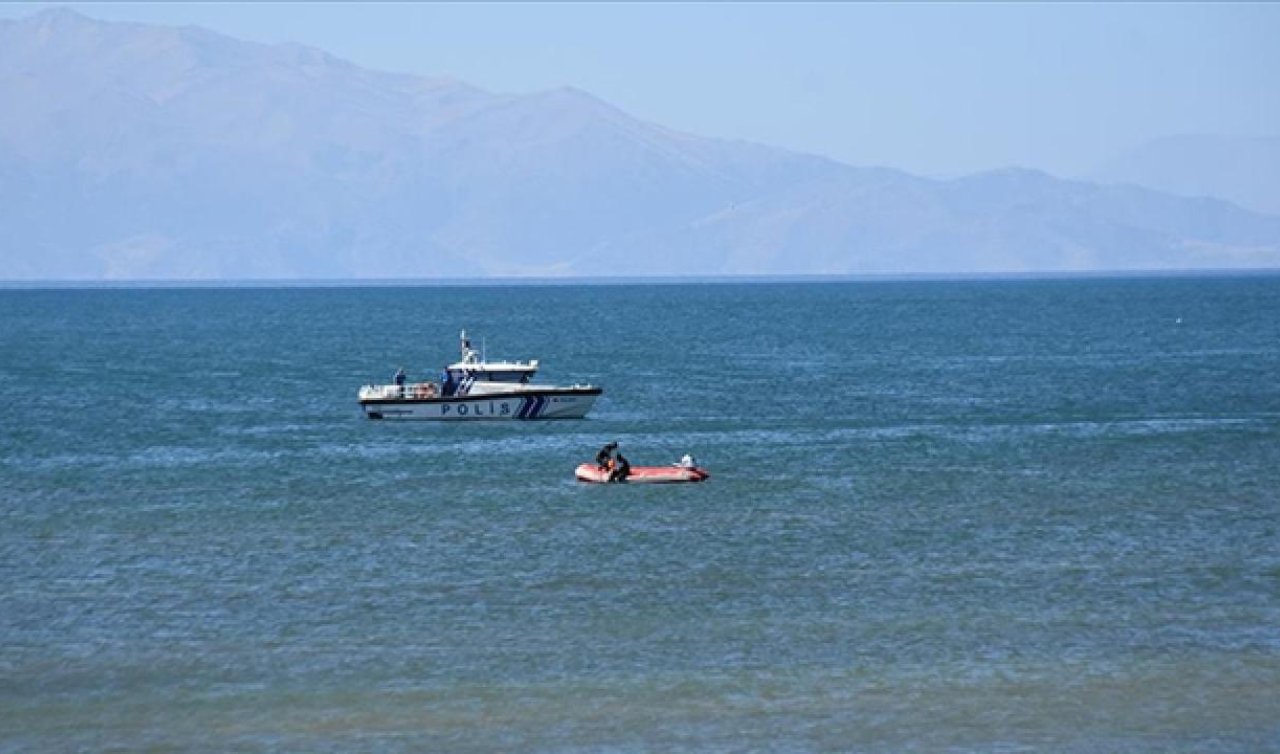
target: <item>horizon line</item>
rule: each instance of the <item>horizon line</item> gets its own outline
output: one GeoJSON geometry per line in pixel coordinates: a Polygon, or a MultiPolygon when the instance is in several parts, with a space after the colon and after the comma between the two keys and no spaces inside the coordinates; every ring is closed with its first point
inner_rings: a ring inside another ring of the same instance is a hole
{"type": "Polygon", "coordinates": [[[694,275],[690,276],[603,276],[557,277],[514,276],[437,278],[345,278],[143,279],[99,280],[88,279],[0,280],[0,290],[183,289],[227,289],[451,287],[549,287],[647,285],[719,285],[723,284],[925,282],[984,282],[1088,279],[1279,277],[1280,267],[1263,268],[1222,268],[1157,270],[1133,269],[1069,271],[917,273],[795,274],[694,275]]]}

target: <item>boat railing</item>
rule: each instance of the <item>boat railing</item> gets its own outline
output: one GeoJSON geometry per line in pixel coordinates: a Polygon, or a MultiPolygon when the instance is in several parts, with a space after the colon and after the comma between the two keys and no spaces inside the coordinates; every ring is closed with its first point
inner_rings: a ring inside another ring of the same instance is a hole
{"type": "Polygon", "coordinates": [[[403,385],[390,384],[366,385],[360,391],[362,397],[380,399],[403,398],[415,398],[419,399],[440,397],[441,393],[440,385],[435,382],[427,382],[407,383],[403,385]]]}

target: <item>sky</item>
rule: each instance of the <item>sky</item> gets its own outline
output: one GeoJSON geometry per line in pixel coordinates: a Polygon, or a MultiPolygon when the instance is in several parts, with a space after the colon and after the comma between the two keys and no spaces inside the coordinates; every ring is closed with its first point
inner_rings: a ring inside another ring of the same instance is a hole
{"type": "Polygon", "coordinates": [[[745,140],[821,155],[855,165],[883,165],[938,178],[1012,166],[1040,169],[1062,177],[1085,177],[1113,157],[1148,140],[1173,135],[1280,136],[1280,4],[733,3],[287,3],[0,3],[0,18],[22,17],[51,6],[69,7],[98,19],[199,26],[254,42],[293,42],[317,47],[369,69],[451,77],[496,93],[527,93],[564,86],[580,88],[641,119],[702,136],[745,140]]]}

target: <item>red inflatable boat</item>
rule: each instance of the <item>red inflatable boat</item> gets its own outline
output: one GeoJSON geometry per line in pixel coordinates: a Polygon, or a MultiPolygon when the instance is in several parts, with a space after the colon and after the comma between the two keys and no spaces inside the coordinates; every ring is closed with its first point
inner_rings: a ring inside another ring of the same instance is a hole
{"type": "MultiPolygon", "coordinates": [[[[710,476],[708,472],[701,468],[672,465],[673,466],[631,466],[629,475],[623,480],[627,483],[669,483],[702,482],[710,476]]],[[[575,475],[578,481],[596,483],[608,483],[609,472],[592,463],[583,463],[575,469],[575,475]]]]}

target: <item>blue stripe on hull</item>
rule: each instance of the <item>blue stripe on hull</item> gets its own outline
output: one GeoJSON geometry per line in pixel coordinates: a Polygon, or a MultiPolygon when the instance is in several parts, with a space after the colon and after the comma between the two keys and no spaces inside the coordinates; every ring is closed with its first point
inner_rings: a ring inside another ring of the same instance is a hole
{"type": "Polygon", "coordinates": [[[517,413],[517,419],[530,420],[538,418],[539,414],[546,403],[546,397],[542,396],[524,397],[521,408],[517,413]]]}

